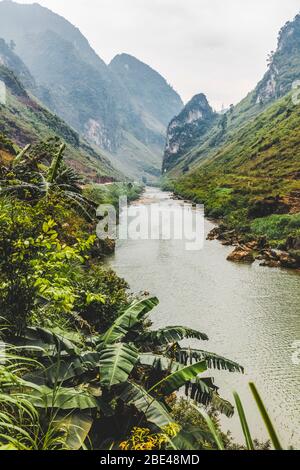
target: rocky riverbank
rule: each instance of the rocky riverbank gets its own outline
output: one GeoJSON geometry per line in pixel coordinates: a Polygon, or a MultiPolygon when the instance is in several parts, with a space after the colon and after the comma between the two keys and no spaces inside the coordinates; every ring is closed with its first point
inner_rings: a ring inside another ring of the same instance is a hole
{"type": "Polygon", "coordinates": [[[237,231],[228,229],[225,224],[220,223],[220,225],[214,228],[208,235],[207,240],[218,240],[225,246],[233,246],[235,247],[231,254],[227,257],[228,261],[244,263],[252,263],[257,260],[260,261],[261,266],[278,267],[300,270],[300,239],[291,237],[287,242],[283,249],[274,249],[270,246],[266,237],[262,237],[246,241],[244,236],[239,234],[237,231]]]}

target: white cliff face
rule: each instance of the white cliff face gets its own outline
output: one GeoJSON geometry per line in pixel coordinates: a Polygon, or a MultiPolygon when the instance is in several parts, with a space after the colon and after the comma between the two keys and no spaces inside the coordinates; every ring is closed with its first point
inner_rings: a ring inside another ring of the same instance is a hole
{"type": "Polygon", "coordinates": [[[186,121],[186,123],[190,124],[201,119],[203,119],[203,112],[200,110],[193,110],[189,112],[186,121]]]}
{"type": "Polygon", "coordinates": [[[299,64],[300,42],[300,15],[297,15],[293,21],[286,24],[279,33],[278,44],[276,51],[272,54],[271,61],[269,68],[256,90],[256,103],[265,103],[278,98],[291,91],[293,82],[299,78],[299,64]]]}
{"type": "Polygon", "coordinates": [[[112,150],[112,143],[108,136],[107,131],[104,125],[98,121],[97,121],[93,119],[89,119],[87,123],[85,125],[85,137],[90,141],[102,148],[105,148],[109,150],[112,150]]]}
{"type": "Polygon", "coordinates": [[[198,138],[201,138],[210,126],[214,119],[215,115],[204,94],[199,94],[192,98],[192,99],[185,107],[181,113],[172,120],[168,127],[166,141],[164,160],[163,171],[169,168],[179,157],[187,152],[198,138]]]}
{"type": "Polygon", "coordinates": [[[256,103],[259,104],[257,103],[268,101],[272,99],[276,96],[276,87],[277,83],[276,79],[277,75],[275,71],[275,68],[273,72],[271,70],[270,68],[270,74],[268,79],[264,87],[259,92],[256,103]]]}

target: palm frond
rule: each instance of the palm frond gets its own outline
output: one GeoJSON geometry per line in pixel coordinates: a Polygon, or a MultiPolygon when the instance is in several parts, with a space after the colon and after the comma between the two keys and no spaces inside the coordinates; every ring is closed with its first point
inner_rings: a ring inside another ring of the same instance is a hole
{"type": "Polygon", "coordinates": [[[156,297],[140,300],[134,302],[116,319],[111,327],[102,335],[101,340],[104,344],[114,343],[119,341],[138,323],[142,321],[145,317],[154,307],[158,305],[159,301],[156,297]]]}
{"type": "Polygon", "coordinates": [[[142,340],[148,341],[154,344],[161,345],[177,342],[184,339],[192,338],[201,340],[205,341],[209,339],[206,334],[200,332],[187,327],[179,326],[169,326],[160,329],[156,331],[151,331],[142,336],[142,340]]]}
{"type": "Polygon", "coordinates": [[[176,360],[181,363],[185,365],[189,363],[198,362],[204,360],[206,361],[208,368],[214,368],[220,370],[226,370],[230,372],[244,372],[244,368],[237,363],[219,355],[202,350],[185,348],[179,348],[175,353],[176,360]]]}
{"type": "Polygon", "coordinates": [[[138,411],[142,412],[147,420],[155,425],[160,429],[172,423],[172,419],[165,407],[157,400],[148,393],[140,386],[134,383],[129,381],[126,385],[123,386],[119,397],[126,405],[130,406],[134,406],[138,411]]]}

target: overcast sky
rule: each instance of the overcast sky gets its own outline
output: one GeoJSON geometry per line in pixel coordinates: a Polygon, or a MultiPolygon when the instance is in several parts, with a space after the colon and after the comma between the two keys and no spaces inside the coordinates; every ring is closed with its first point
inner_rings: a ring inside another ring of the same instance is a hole
{"type": "MultiPolygon", "coordinates": [[[[197,93],[204,92],[213,106],[217,109],[239,101],[254,87],[266,69],[266,60],[268,53],[276,47],[278,31],[285,22],[292,19],[300,10],[299,0],[40,0],[39,3],[60,14],[77,26],[88,39],[92,46],[107,63],[118,53],[125,52],[133,55],[145,62],[161,73],[179,93],[185,102],[197,93]]],[[[21,3],[33,3],[29,0],[17,0],[21,3]]]]}

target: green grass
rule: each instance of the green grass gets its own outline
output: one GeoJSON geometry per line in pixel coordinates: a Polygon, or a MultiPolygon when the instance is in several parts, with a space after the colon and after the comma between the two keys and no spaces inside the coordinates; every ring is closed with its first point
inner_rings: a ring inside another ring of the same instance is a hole
{"type": "Polygon", "coordinates": [[[248,216],[248,210],[255,202],[270,196],[286,198],[300,191],[300,107],[292,104],[291,97],[287,96],[265,111],[240,130],[233,134],[231,142],[218,149],[212,158],[205,161],[194,170],[177,179],[165,181],[165,186],[174,189],[177,194],[194,201],[205,204],[207,216],[225,219],[232,228],[247,228],[252,231],[254,235],[265,235],[270,239],[279,242],[291,235],[299,236],[299,228],[297,224],[299,220],[299,215],[274,216],[270,219],[262,219],[253,222],[248,216]]]}
{"type": "Polygon", "coordinates": [[[300,237],[300,213],[298,214],[277,215],[273,215],[264,218],[256,219],[251,223],[251,230],[255,235],[260,236],[266,236],[270,240],[278,244],[289,236],[296,236],[300,237]]]}

